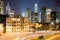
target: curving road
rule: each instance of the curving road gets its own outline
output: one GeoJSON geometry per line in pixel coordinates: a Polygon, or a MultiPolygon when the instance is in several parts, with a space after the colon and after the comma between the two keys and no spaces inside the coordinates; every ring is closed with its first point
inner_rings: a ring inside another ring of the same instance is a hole
{"type": "Polygon", "coordinates": [[[30,38],[36,36],[44,35],[49,34],[53,34],[57,32],[60,32],[60,31],[36,31],[38,32],[33,33],[35,32],[29,32],[17,33],[10,33],[2,34],[4,35],[0,36],[0,40],[27,40],[25,39],[30,38]]]}

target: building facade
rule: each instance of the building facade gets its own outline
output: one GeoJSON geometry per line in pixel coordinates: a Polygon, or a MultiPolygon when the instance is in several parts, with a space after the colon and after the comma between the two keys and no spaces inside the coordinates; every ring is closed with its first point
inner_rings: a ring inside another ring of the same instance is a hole
{"type": "Polygon", "coordinates": [[[41,23],[45,23],[46,21],[46,7],[45,6],[41,8],[41,23]]]}
{"type": "Polygon", "coordinates": [[[30,9],[28,8],[26,8],[25,15],[25,17],[29,17],[30,15],[30,9]]]}
{"type": "Polygon", "coordinates": [[[0,23],[4,24],[3,25],[3,33],[7,32],[6,31],[6,17],[9,17],[9,15],[1,15],[0,13],[0,23]]]}
{"type": "Polygon", "coordinates": [[[51,14],[52,10],[50,8],[46,8],[46,23],[50,23],[51,21],[51,14]]]}
{"type": "Polygon", "coordinates": [[[38,13],[38,4],[36,2],[34,5],[34,13],[38,13]]]}
{"type": "Polygon", "coordinates": [[[0,0],[0,14],[4,14],[3,11],[3,1],[0,0]]]}
{"type": "Polygon", "coordinates": [[[34,22],[38,22],[38,4],[36,2],[34,5],[34,22]]]}
{"type": "Polygon", "coordinates": [[[56,14],[57,18],[56,16],[56,23],[60,23],[60,12],[59,10],[56,14]]]}
{"type": "Polygon", "coordinates": [[[7,33],[12,32],[20,32],[21,30],[21,18],[15,18],[7,17],[6,20],[6,32],[9,32],[7,33]]]}
{"type": "Polygon", "coordinates": [[[6,31],[7,33],[12,32],[22,32],[29,31],[29,18],[25,17],[26,18],[22,17],[17,18],[11,17],[7,17],[6,20],[6,31]]]}
{"type": "Polygon", "coordinates": [[[38,13],[34,13],[34,11],[32,11],[31,16],[31,22],[35,22],[33,23],[38,22],[38,13]]]}
{"type": "Polygon", "coordinates": [[[11,10],[10,7],[9,3],[7,3],[6,8],[6,14],[9,14],[10,10],[11,10]]]}
{"type": "Polygon", "coordinates": [[[44,23],[50,23],[51,21],[51,14],[52,10],[50,8],[42,7],[41,12],[41,22],[44,23]]]}
{"type": "Polygon", "coordinates": [[[0,34],[2,34],[4,29],[4,27],[3,23],[0,23],[0,34]]]}
{"type": "Polygon", "coordinates": [[[15,13],[13,10],[10,10],[8,14],[10,17],[14,17],[15,13]]]}
{"type": "Polygon", "coordinates": [[[21,23],[23,28],[22,28],[24,32],[29,31],[30,19],[28,17],[24,17],[22,18],[21,19],[21,23]]]}
{"type": "Polygon", "coordinates": [[[42,23],[41,22],[41,11],[38,15],[38,22],[42,23]]]}

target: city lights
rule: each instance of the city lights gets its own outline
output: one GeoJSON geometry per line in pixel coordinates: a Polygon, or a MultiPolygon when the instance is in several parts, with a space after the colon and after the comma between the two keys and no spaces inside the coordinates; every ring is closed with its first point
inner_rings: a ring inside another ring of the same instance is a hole
{"type": "MultiPolygon", "coordinates": [[[[40,8],[40,11],[39,11],[39,3],[37,3],[38,2],[38,0],[37,1],[36,3],[34,3],[33,7],[34,6],[34,8],[33,8],[34,10],[32,10],[28,7],[25,8],[26,10],[25,11],[23,9],[21,15],[18,14],[19,12],[17,13],[15,12],[15,10],[14,11],[11,8],[9,3],[6,4],[6,13],[7,13],[7,15],[4,14],[4,15],[1,15],[2,17],[1,18],[1,22],[4,24],[4,29],[6,32],[19,32],[23,30],[26,31],[26,30],[29,31],[30,28],[33,29],[33,27],[39,28],[38,27],[40,28],[40,27],[42,27],[42,26],[45,27],[45,26],[48,26],[46,27],[47,29],[49,29],[49,27],[51,27],[52,25],[54,25],[53,27],[55,27],[55,25],[57,25],[58,22],[60,21],[58,20],[59,19],[58,13],[60,13],[60,12],[54,11],[52,10],[52,8],[49,7],[43,6],[40,8]],[[58,19],[55,18],[58,18],[58,19]],[[2,22],[3,19],[3,22],[2,22]],[[52,25],[49,24],[52,24],[52,25]],[[57,23],[56,22],[57,22],[57,23]],[[56,24],[55,24],[56,23],[56,24]],[[47,27],[48,27],[48,28],[47,27]]],[[[2,7],[3,3],[1,3],[1,12],[3,14],[3,10],[2,10],[3,9],[3,6],[2,7]]],[[[34,0],[35,2],[36,0],[34,0]]],[[[2,28],[0,30],[2,30],[2,28]]],[[[3,1],[0,1],[3,2],[3,1]]],[[[24,9],[24,8],[23,8],[24,9]]],[[[45,30],[45,29],[44,30],[45,30]]]]}
{"type": "Polygon", "coordinates": [[[55,23],[51,22],[52,25],[55,23]]]}
{"type": "Polygon", "coordinates": [[[54,2],[51,0],[0,0],[0,40],[48,40],[46,39],[50,40],[50,38],[54,39],[54,38],[58,40],[60,40],[60,7],[56,7],[54,6],[54,2]],[[59,34],[59,38],[58,36],[59,34]]]}
{"type": "Polygon", "coordinates": [[[0,24],[0,31],[3,31],[3,24],[0,24]]]}
{"type": "Polygon", "coordinates": [[[34,11],[37,12],[38,12],[38,4],[35,4],[34,7],[34,11]]]}
{"type": "Polygon", "coordinates": [[[4,33],[3,32],[3,28],[4,30],[3,25],[4,24],[0,24],[0,34],[4,33]]]}

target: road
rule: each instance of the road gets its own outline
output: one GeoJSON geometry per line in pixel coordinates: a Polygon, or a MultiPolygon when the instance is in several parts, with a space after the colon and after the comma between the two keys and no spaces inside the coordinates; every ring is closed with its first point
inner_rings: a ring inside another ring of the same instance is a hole
{"type": "Polygon", "coordinates": [[[55,35],[45,40],[60,40],[60,34],[56,34],[58,35],[55,35]]]}
{"type": "Polygon", "coordinates": [[[57,32],[60,32],[60,31],[39,31],[37,32],[28,32],[16,33],[10,33],[2,34],[4,35],[0,36],[0,40],[26,40],[28,38],[36,36],[44,35],[49,34],[53,34],[57,32]]]}
{"type": "Polygon", "coordinates": [[[60,40],[60,36],[57,37],[51,40],[60,40]]]}

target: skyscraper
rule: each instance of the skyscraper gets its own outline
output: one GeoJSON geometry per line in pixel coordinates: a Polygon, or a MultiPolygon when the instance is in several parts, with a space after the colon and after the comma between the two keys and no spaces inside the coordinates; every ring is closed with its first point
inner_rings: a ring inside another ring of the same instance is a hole
{"type": "Polygon", "coordinates": [[[35,0],[36,2],[34,4],[34,22],[38,22],[38,5],[37,1],[39,0],[35,0]]]}
{"type": "Polygon", "coordinates": [[[51,20],[56,20],[56,13],[58,12],[54,11],[52,12],[51,13],[51,20]]]}
{"type": "Polygon", "coordinates": [[[51,17],[51,12],[52,10],[50,8],[46,8],[46,21],[48,24],[51,20],[50,21],[51,17]]]}
{"type": "Polygon", "coordinates": [[[60,23],[60,12],[59,10],[56,14],[56,23],[60,23]]]}
{"type": "Polygon", "coordinates": [[[8,2],[6,8],[6,14],[9,14],[10,10],[10,6],[8,2]]]}
{"type": "Polygon", "coordinates": [[[44,5],[41,9],[41,22],[44,23],[46,22],[46,7],[44,5]]]}
{"type": "Polygon", "coordinates": [[[3,1],[0,0],[0,14],[4,14],[3,11],[3,1]]]}
{"type": "Polygon", "coordinates": [[[30,9],[28,8],[26,8],[25,15],[25,17],[29,17],[30,15],[30,9]]]}
{"type": "Polygon", "coordinates": [[[38,22],[41,22],[41,11],[38,16],[38,22]]]}
{"type": "Polygon", "coordinates": [[[42,7],[41,12],[42,13],[41,16],[41,22],[44,23],[49,23],[51,20],[51,12],[52,10],[50,8],[42,7]]]}
{"type": "Polygon", "coordinates": [[[30,15],[31,19],[30,18],[31,22],[34,22],[34,11],[32,11],[31,13],[31,17],[30,15]]]}
{"type": "Polygon", "coordinates": [[[34,13],[38,13],[38,4],[36,2],[34,5],[34,13]]]}

